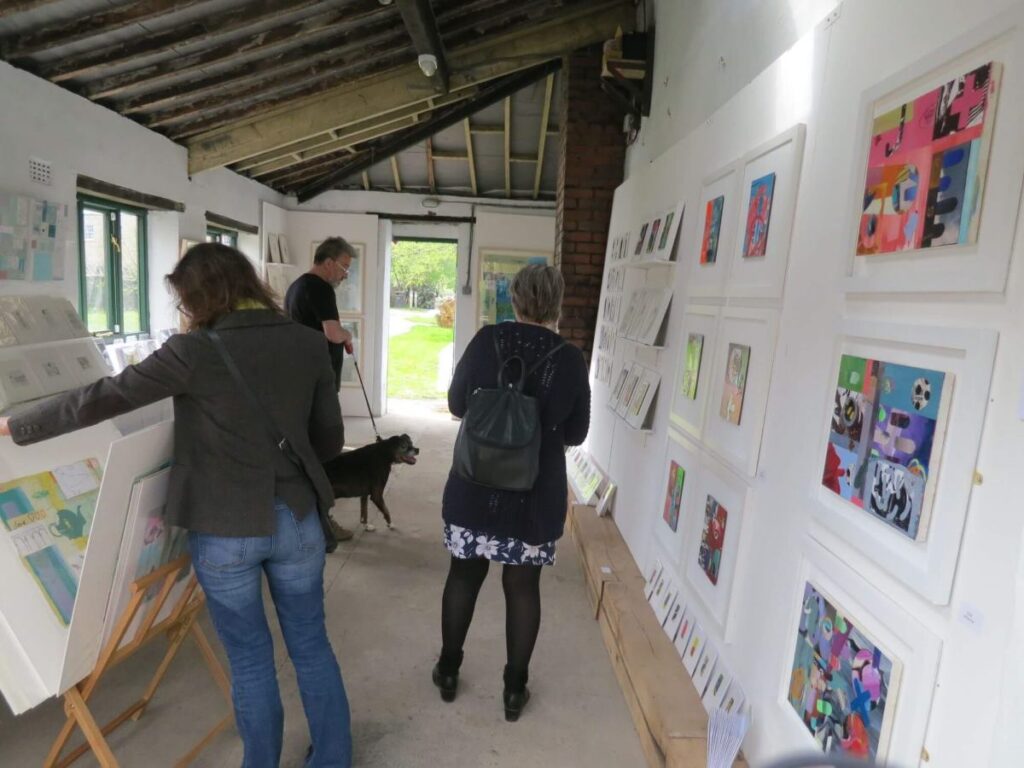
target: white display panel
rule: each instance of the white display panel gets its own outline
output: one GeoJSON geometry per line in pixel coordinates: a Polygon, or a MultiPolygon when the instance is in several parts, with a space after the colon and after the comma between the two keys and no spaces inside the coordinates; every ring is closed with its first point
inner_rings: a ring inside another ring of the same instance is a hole
{"type": "Polygon", "coordinates": [[[743,531],[748,489],[744,481],[712,458],[705,455],[702,459],[694,490],[693,508],[688,515],[684,568],[693,593],[698,597],[710,616],[729,640],[729,611],[735,575],[743,557],[743,531]],[[705,528],[709,534],[703,542],[705,528]],[[709,502],[709,497],[719,506],[709,502]],[[702,546],[706,553],[702,558],[702,546]]]}
{"type": "Polygon", "coordinates": [[[740,169],[739,163],[733,163],[706,178],[700,192],[694,214],[693,245],[683,256],[687,265],[686,291],[691,298],[724,297],[726,284],[734,254],[737,222],[741,207],[745,212],[745,202],[739,193],[740,169]],[[724,197],[715,261],[711,263],[702,263],[708,203],[720,197],[724,197]]]}
{"type": "Polygon", "coordinates": [[[703,436],[704,416],[712,386],[713,364],[715,352],[716,334],[721,310],[716,307],[693,305],[683,312],[679,339],[682,346],[675,376],[670,417],[671,422],[693,438],[699,439],[703,436]],[[702,337],[701,354],[696,382],[695,397],[691,399],[684,388],[687,370],[686,347],[691,334],[702,337]]]}
{"type": "Polygon", "coordinates": [[[1015,230],[1004,222],[1016,220],[1024,174],[1024,149],[1018,139],[1018,128],[1024,121],[1024,78],[1020,78],[1023,16],[1019,8],[961,36],[863,92],[860,102],[849,180],[848,222],[842,251],[848,255],[843,283],[846,291],[862,293],[971,292],[1004,292],[1015,230]],[[856,256],[856,250],[872,120],[877,113],[902,103],[990,61],[1002,66],[1002,82],[998,84],[998,99],[981,209],[980,226],[976,243],[902,251],[878,255],[856,256]]]}
{"type": "Polygon", "coordinates": [[[709,401],[706,408],[704,432],[704,441],[709,448],[743,474],[753,477],[757,471],[774,354],[778,313],[774,310],[768,310],[728,307],[723,309],[715,340],[713,372],[708,391],[709,401]],[[722,403],[731,344],[749,347],[749,358],[738,425],[722,416],[722,403]]]}
{"type": "Polygon", "coordinates": [[[986,412],[998,335],[995,331],[883,324],[859,320],[846,320],[827,379],[822,379],[825,403],[818,451],[811,484],[816,522],[823,528],[813,531],[819,538],[826,531],[825,543],[838,551],[850,546],[937,605],[949,603],[972,487],[974,472],[986,412]],[[917,542],[823,487],[821,477],[833,408],[839,359],[845,354],[952,373],[951,401],[939,458],[937,478],[927,537],[917,542]]]}
{"type": "Polygon", "coordinates": [[[895,708],[894,717],[884,755],[880,749],[879,764],[908,766],[920,764],[931,708],[942,643],[904,608],[887,596],[882,589],[867,582],[843,562],[807,537],[805,558],[792,593],[792,605],[787,622],[779,630],[784,636],[778,703],[784,711],[782,722],[788,743],[803,745],[809,750],[820,749],[807,727],[788,700],[798,628],[802,617],[805,586],[808,582],[848,618],[853,625],[887,653],[899,665],[897,690],[890,690],[887,705],[895,708]]]}
{"type": "Polygon", "coordinates": [[[789,255],[791,236],[802,164],[805,127],[801,124],[785,132],[750,153],[744,160],[738,198],[737,229],[726,294],[731,297],[778,299],[782,297],[789,255]],[[762,256],[744,256],[744,252],[758,252],[755,239],[748,236],[752,189],[752,184],[765,179],[771,179],[772,191],[766,236],[762,256]]]}

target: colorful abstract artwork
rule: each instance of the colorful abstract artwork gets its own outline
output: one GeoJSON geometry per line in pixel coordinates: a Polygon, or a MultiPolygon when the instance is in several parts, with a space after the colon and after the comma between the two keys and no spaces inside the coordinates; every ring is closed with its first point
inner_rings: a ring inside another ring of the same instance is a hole
{"type": "Polygon", "coordinates": [[[668,485],[663,515],[663,519],[673,532],[677,531],[681,504],[686,472],[676,461],[670,461],[668,485]]]}
{"type": "Polygon", "coordinates": [[[660,233],[662,224],[662,220],[660,218],[654,220],[651,226],[650,233],[646,249],[645,248],[647,254],[652,254],[658,241],[658,237],[660,233]]]}
{"type": "Polygon", "coordinates": [[[723,551],[728,515],[727,510],[710,494],[706,497],[705,516],[698,553],[698,564],[712,584],[717,586],[723,551]]]}
{"type": "Polygon", "coordinates": [[[717,254],[724,210],[725,196],[719,196],[707,202],[704,228],[700,258],[700,264],[714,264],[717,260],[717,254]]]}
{"type": "Polygon", "coordinates": [[[704,334],[690,333],[687,340],[685,366],[681,384],[681,389],[684,396],[691,400],[696,400],[704,341],[704,334]]]}
{"type": "Polygon", "coordinates": [[[769,227],[776,177],[775,173],[770,173],[753,181],[751,186],[742,256],[746,258],[757,258],[766,256],[769,227]]]}
{"type": "Polygon", "coordinates": [[[731,343],[728,351],[723,392],[720,408],[720,416],[730,423],[736,425],[740,423],[749,367],[750,355],[750,346],[731,343]]]}
{"type": "Polygon", "coordinates": [[[841,357],[823,477],[823,486],[914,540],[923,540],[926,536],[934,483],[949,404],[953,377],[948,373],[847,355],[841,357]]]}
{"type": "Polygon", "coordinates": [[[999,64],[990,62],[875,117],[873,121],[857,246],[858,256],[976,242],[1001,68],[999,64]]]}
{"type": "Polygon", "coordinates": [[[641,228],[634,252],[634,257],[638,257],[641,255],[645,242],[646,237],[649,227],[649,223],[645,223],[641,228]]]}
{"type": "Polygon", "coordinates": [[[23,563],[37,583],[60,622],[66,627],[70,622],[101,479],[100,465],[95,459],[89,459],[41,473],[17,479],[0,484],[0,521],[3,525],[3,533],[17,551],[23,563]]]}
{"type": "Polygon", "coordinates": [[[669,236],[672,231],[672,226],[675,216],[675,211],[672,211],[667,214],[664,224],[661,237],[658,246],[658,251],[663,251],[669,245],[668,240],[669,236]]]}
{"type": "Polygon", "coordinates": [[[898,681],[893,661],[811,584],[806,583],[788,694],[790,703],[824,752],[869,759],[882,758],[891,723],[892,707],[888,705],[895,692],[893,687],[898,681]]]}

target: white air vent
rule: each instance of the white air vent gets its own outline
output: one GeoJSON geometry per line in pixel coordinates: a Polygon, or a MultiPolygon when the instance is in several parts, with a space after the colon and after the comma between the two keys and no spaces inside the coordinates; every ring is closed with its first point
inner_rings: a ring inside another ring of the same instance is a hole
{"type": "Polygon", "coordinates": [[[52,168],[50,162],[35,158],[30,158],[29,163],[30,178],[33,182],[45,185],[50,185],[52,168]]]}

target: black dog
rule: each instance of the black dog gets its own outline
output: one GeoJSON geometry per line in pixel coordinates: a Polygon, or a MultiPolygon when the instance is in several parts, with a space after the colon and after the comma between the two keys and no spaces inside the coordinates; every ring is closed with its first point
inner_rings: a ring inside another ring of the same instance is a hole
{"type": "Polygon", "coordinates": [[[388,528],[392,528],[392,518],[383,498],[383,492],[390,475],[392,464],[415,464],[419,450],[406,433],[385,439],[352,451],[345,452],[323,465],[332,486],[335,498],[361,498],[361,522],[369,532],[375,530],[374,526],[367,523],[368,499],[372,500],[383,515],[388,528]]]}

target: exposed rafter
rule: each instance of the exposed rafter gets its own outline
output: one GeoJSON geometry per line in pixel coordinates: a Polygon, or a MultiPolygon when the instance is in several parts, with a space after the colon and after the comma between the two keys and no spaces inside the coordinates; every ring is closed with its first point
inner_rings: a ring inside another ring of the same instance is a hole
{"type": "Polygon", "coordinates": [[[469,166],[471,189],[474,195],[478,194],[478,187],[472,137],[472,130],[468,116],[464,121],[464,126],[466,149],[469,166]]]}
{"type": "Polygon", "coordinates": [[[367,169],[377,163],[467,118],[472,114],[499,102],[507,96],[530,85],[561,67],[561,59],[554,59],[520,73],[509,76],[484,88],[476,98],[462,102],[443,111],[433,118],[393,138],[384,140],[368,149],[360,151],[350,162],[341,164],[339,168],[301,189],[298,195],[300,202],[304,202],[329,189],[352,174],[367,169]]]}
{"type": "Polygon", "coordinates": [[[59,0],[9,0],[0,7],[0,19],[10,16],[29,11],[39,7],[57,2],[59,0]]]}
{"type": "Polygon", "coordinates": [[[67,21],[56,22],[27,33],[13,36],[5,41],[0,49],[5,59],[16,59],[102,35],[198,5],[203,0],[140,0],[67,21]]]}
{"type": "Polygon", "coordinates": [[[255,26],[287,21],[289,16],[318,4],[321,0],[258,0],[241,9],[235,8],[209,14],[200,20],[188,22],[163,31],[117,43],[87,53],[62,57],[58,60],[35,68],[38,75],[56,82],[92,75],[109,68],[119,68],[142,59],[171,54],[178,48],[196,47],[255,26]]]}
{"type": "Polygon", "coordinates": [[[512,104],[511,95],[505,98],[504,107],[504,170],[505,192],[506,197],[511,197],[511,108],[512,104]]]}
{"type": "MultiPolygon", "coordinates": [[[[294,102],[270,112],[250,117],[245,122],[214,130],[188,139],[190,173],[233,163],[328,131],[341,125],[368,119],[426,99],[431,94],[423,93],[424,79],[417,65],[411,64],[374,77],[365,79],[320,93],[314,98],[294,102]]],[[[606,39],[619,26],[630,28],[633,22],[632,4],[621,0],[587,3],[585,8],[575,8],[540,24],[487,39],[480,43],[453,49],[448,55],[452,70],[451,90],[456,91],[518,71],[584,46],[606,39]]]]}
{"type": "Polygon", "coordinates": [[[533,198],[538,199],[543,169],[546,145],[554,81],[554,75],[549,75],[546,82],[543,108],[539,131],[539,138],[534,183],[533,198]]]}
{"type": "Polygon", "coordinates": [[[362,179],[363,187],[365,191],[370,191],[371,187],[369,175],[367,171],[362,171],[362,179]]]}
{"type": "Polygon", "coordinates": [[[393,155],[391,158],[391,165],[395,186],[397,192],[402,192],[402,187],[401,178],[398,164],[397,155],[393,155]]]}
{"type": "Polygon", "coordinates": [[[447,93],[449,89],[449,69],[443,45],[435,16],[429,0],[397,0],[397,5],[416,52],[419,56],[430,55],[436,59],[436,70],[430,78],[437,92],[441,94],[447,93]]]}
{"type": "Polygon", "coordinates": [[[428,182],[429,189],[432,194],[436,194],[436,185],[433,144],[431,137],[426,137],[426,162],[428,182]]]}

